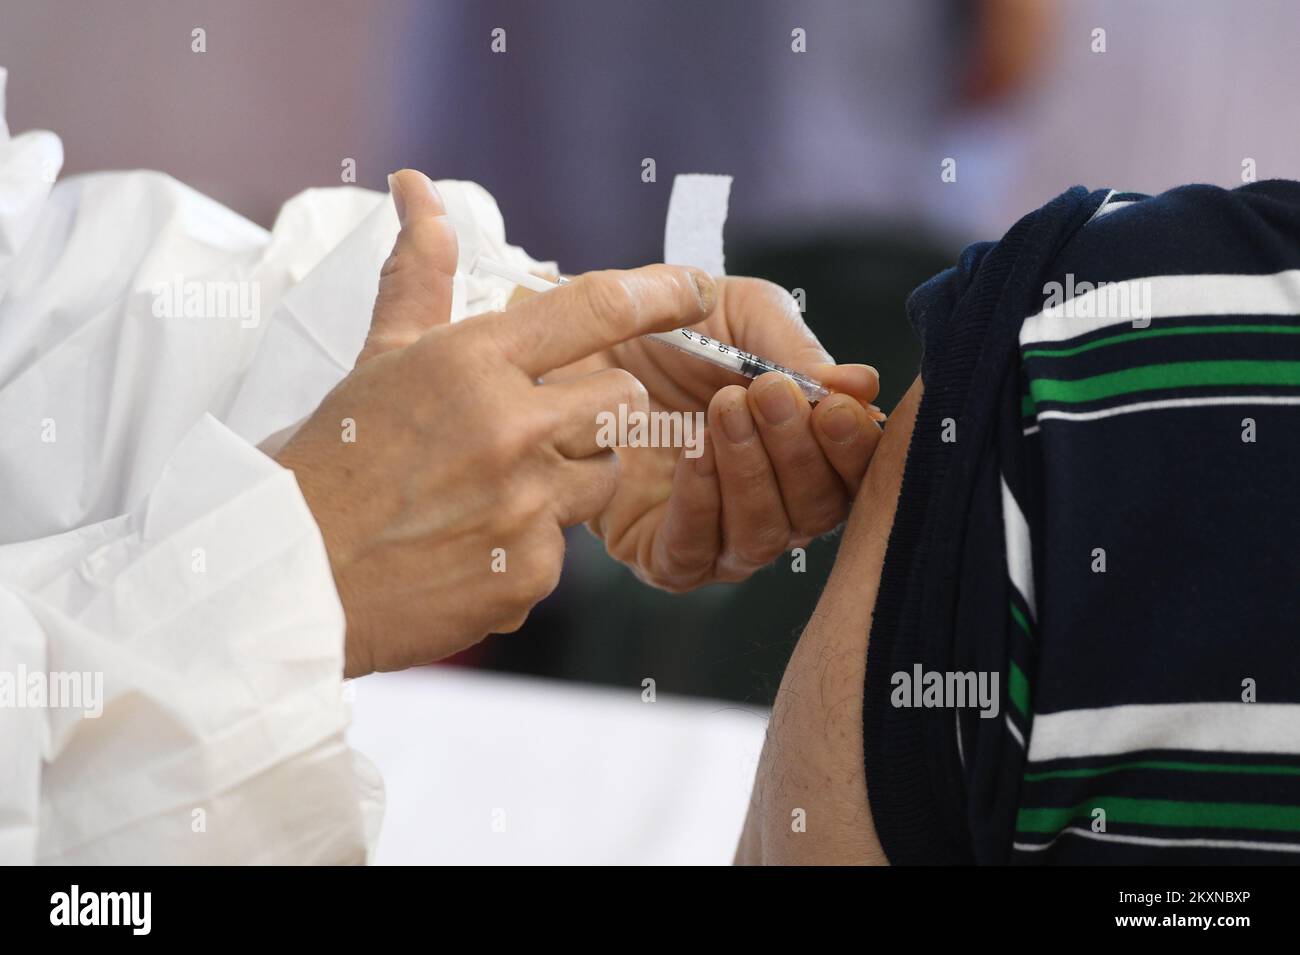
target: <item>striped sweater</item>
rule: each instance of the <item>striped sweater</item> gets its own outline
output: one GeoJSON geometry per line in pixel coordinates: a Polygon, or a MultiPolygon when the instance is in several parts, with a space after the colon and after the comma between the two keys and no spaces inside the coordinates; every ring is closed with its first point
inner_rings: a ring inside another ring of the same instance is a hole
{"type": "Polygon", "coordinates": [[[1073,190],[1019,223],[1002,241],[969,248],[958,265],[916,291],[908,309],[925,342],[924,397],[912,443],[869,646],[865,757],[874,816],[887,853],[895,862],[1076,863],[1300,862],[1300,183],[1273,181],[1232,190],[1191,185],[1156,197],[1073,190]],[[902,708],[887,699],[891,675],[917,665],[928,673],[998,673],[1004,705],[996,720],[969,707],[902,708]]]}

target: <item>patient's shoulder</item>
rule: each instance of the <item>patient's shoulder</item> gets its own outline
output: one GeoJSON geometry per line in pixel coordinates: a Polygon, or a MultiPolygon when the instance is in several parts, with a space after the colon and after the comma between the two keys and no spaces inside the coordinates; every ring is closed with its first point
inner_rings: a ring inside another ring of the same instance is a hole
{"type": "Polygon", "coordinates": [[[737,861],[776,864],[836,863],[841,864],[882,864],[886,862],[869,809],[863,750],[863,688],[871,618],[922,387],[918,378],[891,416],[854,503],[834,567],[815,612],[797,644],[777,694],[737,861]]]}

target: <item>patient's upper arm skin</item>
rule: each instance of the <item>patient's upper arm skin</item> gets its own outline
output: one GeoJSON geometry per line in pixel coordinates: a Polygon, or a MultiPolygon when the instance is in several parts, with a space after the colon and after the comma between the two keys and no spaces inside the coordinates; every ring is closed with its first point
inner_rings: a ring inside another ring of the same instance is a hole
{"type": "Polygon", "coordinates": [[[777,694],[736,859],[741,864],[887,864],[870,815],[863,751],[863,699],[867,643],[879,582],[922,388],[919,377],[894,411],[856,497],[834,567],[813,616],[795,648],[777,694]]]}

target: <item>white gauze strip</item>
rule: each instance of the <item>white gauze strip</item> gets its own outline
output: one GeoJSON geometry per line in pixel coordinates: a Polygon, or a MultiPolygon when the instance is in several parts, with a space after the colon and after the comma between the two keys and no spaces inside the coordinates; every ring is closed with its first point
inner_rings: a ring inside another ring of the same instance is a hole
{"type": "Polygon", "coordinates": [[[725,275],[723,229],[727,216],[732,177],[727,175],[699,174],[677,174],[674,179],[667,214],[664,242],[664,263],[693,266],[715,275],[725,275]]]}

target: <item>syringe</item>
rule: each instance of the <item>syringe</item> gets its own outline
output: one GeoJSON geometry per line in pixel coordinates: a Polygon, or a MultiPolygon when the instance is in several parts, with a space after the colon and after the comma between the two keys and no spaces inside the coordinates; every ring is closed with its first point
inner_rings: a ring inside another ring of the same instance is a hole
{"type": "MultiPolygon", "coordinates": [[[[814,379],[767,359],[752,354],[687,328],[682,328],[672,332],[652,333],[644,336],[659,343],[751,379],[769,372],[779,372],[792,380],[810,402],[815,403],[829,396],[831,392],[814,379]]],[[[559,282],[552,282],[488,257],[479,257],[472,267],[538,292],[548,291],[568,281],[561,276],[559,282]]]]}

